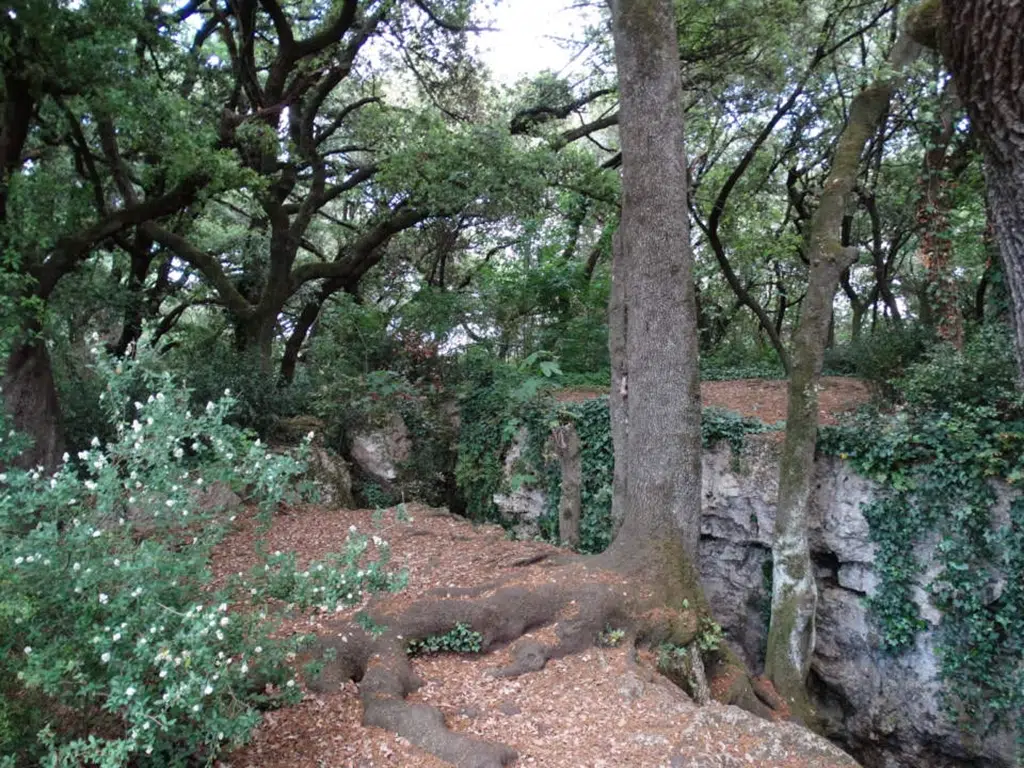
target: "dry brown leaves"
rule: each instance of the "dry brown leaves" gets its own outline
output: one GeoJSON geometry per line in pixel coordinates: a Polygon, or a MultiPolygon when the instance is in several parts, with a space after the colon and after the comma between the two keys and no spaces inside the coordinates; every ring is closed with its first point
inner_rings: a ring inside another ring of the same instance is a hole
{"type": "MultiPolygon", "coordinates": [[[[825,747],[795,726],[760,721],[736,709],[715,704],[700,709],[655,670],[654,659],[642,653],[637,661],[625,648],[595,648],[582,654],[552,661],[543,670],[510,680],[488,676],[487,671],[511,661],[507,648],[480,658],[446,655],[418,659],[414,664],[425,685],[412,698],[438,707],[450,728],[511,745],[521,754],[516,765],[561,768],[614,766],[712,768],[771,766],[779,768],[836,768],[856,765],[837,750],[825,747]]],[[[480,526],[415,505],[408,506],[409,520],[401,522],[393,510],[380,517],[367,510],[329,510],[312,507],[296,508],[275,517],[264,544],[267,550],[295,550],[303,563],[342,549],[350,526],[385,537],[391,544],[393,565],[409,569],[410,586],[402,593],[382,599],[377,606],[390,613],[438,588],[454,589],[510,582],[525,583],[582,578],[581,565],[555,568],[543,562],[522,568],[515,564],[558,551],[543,543],[509,541],[498,526],[480,526]]],[[[250,745],[221,763],[232,768],[379,768],[438,768],[447,764],[388,732],[362,726],[357,684],[350,682],[340,694],[308,696],[299,706],[266,714],[250,745]]],[[[221,577],[256,565],[257,522],[252,514],[240,518],[237,530],[216,549],[215,571],[221,577]]],[[[289,618],[283,632],[323,632],[336,621],[313,613],[289,618]]],[[[550,627],[528,636],[544,643],[554,640],[550,627]]]]}

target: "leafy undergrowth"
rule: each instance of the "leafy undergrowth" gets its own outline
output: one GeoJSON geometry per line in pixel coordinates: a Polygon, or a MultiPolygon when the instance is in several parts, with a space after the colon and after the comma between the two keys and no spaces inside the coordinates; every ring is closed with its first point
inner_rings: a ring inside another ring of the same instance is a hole
{"type": "Polygon", "coordinates": [[[563,552],[545,543],[510,541],[499,526],[478,526],[427,507],[411,506],[382,513],[302,507],[276,517],[264,535],[256,518],[248,517],[214,550],[214,569],[221,581],[260,562],[257,549],[296,551],[299,569],[337,549],[353,525],[366,535],[388,540],[392,567],[409,575],[404,591],[371,597],[337,612],[294,608],[286,612],[281,635],[317,635],[327,655],[308,653],[297,658],[307,696],[301,704],[266,714],[252,744],[228,758],[232,767],[397,765],[412,768],[470,764],[482,754],[494,755],[493,766],[519,755],[517,765],[556,766],[601,765],[668,765],[683,758],[700,765],[752,764],[762,766],[853,766],[849,757],[795,725],[768,722],[717,702],[701,709],[657,671],[657,651],[635,651],[635,637],[627,634],[613,647],[599,646],[600,636],[627,624],[602,620],[575,652],[560,656],[551,650],[566,642],[566,627],[587,625],[595,605],[632,588],[620,575],[557,560],[563,552]],[[379,684],[374,663],[357,684],[350,679],[353,669],[339,663],[355,645],[395,630],[395,622],[415,623],[409,617],[436,615],[422,606],[474,616],[473,620],[434,629],[422,637],[401,637],[400,652],[421,685],[412,685],[402,704],[423,718],[442,717],[441,726],[474,749],[474,758],[454,756],[447,763],[392,731],[362,725],[370,689],[379,684]],[[508,630],[515,639],[507,644],[494,642],[499,603],[504,598],[508,622],[527,615],[553,595],[591,594],[594,600],[565,601],[551,620],[508,630]],[[453,647],[468,654],[434,653],[409,657],[410,639],[418,646],[453,647]],[[483,745],[498,745],[502,749],[486,754],[483,745]]]}

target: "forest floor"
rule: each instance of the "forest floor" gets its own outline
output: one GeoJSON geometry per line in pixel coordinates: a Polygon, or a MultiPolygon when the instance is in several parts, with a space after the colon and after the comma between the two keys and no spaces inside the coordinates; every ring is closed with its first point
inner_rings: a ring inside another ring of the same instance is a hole
{"type": "MultiPolygon", "coordinates": [[[[708,381],[701,384],[702,401],[704,405],[728,409],[746,417],[759,419],[769,426],[785,421],[787,408],[787,381],[771,379],[741,379],[725,381],[708,381]]],[[[863,380],[845,377],[824,377],[820,380],[819,403],[819,421],[822,425],[835,424],[838,415],[869,401],[872,395],[870,388],[863,380]]],[[[579,402],[604,395],[607,391],[589,387],[560,389],[554,393],[554,398],[560,402],[579,402]]]]}
{"type": "MultiPolygon", "coordinates": [[[[510,679],[491,676],[488,671],[512,662],[509,647],[483,655],[442,654],[415,658],[413,668],[423,684],[409,699],[439,708],[449,729],[513,747],[520,755],[514,765],[545,768],[849,768],[857,764],[845,754],[794,724],[763,721],[737,708],[714,703],[701,707],[659,673],[653,653],[622,647],[594,647],[584,652],[549,661],[542,670],[510,679]]],[[[257,565],[256,543],[262,534],[266,551],[296,551],[300,565],[344,549],[350,526],[390,542],[392,567],[409,571],[409,584],[401,593],[373,598],[373,610],[398,611],[440,588],[458,590],[495,583],[537,585],[574,577],[574,568],[523,564],[559,551],[546,543],[510,540],[499,526],[475,524],[413,503],[401,512],[294,507],[276,515],[269,531],[261,534],[254,513],[240,515],[238,527],[216,550],[213,567],[218,580],[257,565]]],[[[358,684],[349,681],[333,694],[309,692],[300,705],[266,713],[250,745],[220,762],[221,768],[439,768],[450,765],[386,730],[363,726],[358,684]]],[[[705,383],[704,400],[773,423],[785,415],[785,382],[753,381],[705,383]]],[[[364,604],[339,614],[291,613],[279,631],[284,634],[335,634],[364,604]]],[[[827,379],[821,400],[828,417],[868,399],[868,390],[856,381],[827,379]]],[[[529,633],[526,637],[549,643],[550,626],[529,633]]]]}

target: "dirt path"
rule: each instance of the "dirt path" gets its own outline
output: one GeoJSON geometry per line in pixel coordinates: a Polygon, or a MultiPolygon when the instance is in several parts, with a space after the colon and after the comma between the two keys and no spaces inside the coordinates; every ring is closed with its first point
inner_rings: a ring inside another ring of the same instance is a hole
{"type": "MultiPolygon", "coordinates": [[[[496,679],[487,672],[512,660],[507,648],[482,657],[443,655],[420,658],[414,666],[424,685],[409,698],[439,707],[450,729],[507,744],[520,754],[515,765],[551,768],[648,767],[727,768],[757,766],[784,768],[845,768],[856,765],[839,751],[794,725],[762,721],[738,709],[715,704],[701,708],[656,671],[656,662],[648,652],[635,657],[625,648],[593,648],[583,653],[549,662],[545,669],[514,679],[496,679]]],[[[265,542],[268,550],[296,550],[303,563],[342,548],[350,525],[390,541],[394,566],[408,568],[410,579],[407,589],[382,603],[399,609],[435,589],[479,586],[510,578],[532,584],[546,582],[565,570],[540,565],[521,568],[516,563],[557,550],[540,542],[510,542],[499,526],[480,526],[411,504],[407,521],[400,520],[393,509],[381,517],[368,510],[295,509],[276,518],[265,542]]],[[[437,768],[448,765],[389,732],[361,726],[362,709],[356,684],[348,681],[337,694],[311,694],[297,707],[266,714],[252,744],[222,763],[233,768],[378,768],[437,768]]],[[[217,550],[214,569],[220,577],[255,565],[256,523],[250,515],[217,550]]],[[[284,628],[287,633],[327,633],[338,617],[312,613],[292,618],[284,628]]],[[[542,628],[528,636],[544,642],[551,628],[542,628]]]]}
{"type": "MultiPolygon", "coordinates": [[[[783,380],[759,379],[744,379],[740,380],[701,382],[701,392],[704,405],[725,408],[747,417],[759,419],[767,424],[772,425],[785,420],[787,408],[787,382],[783,380]]],[[[870,401],[871,392],[867,384],[861,380],[844,377],[823,377],[820,382],[819,401],[819,418],[821,424],[835,424],[837,415],[870,401]]],[[[605,395],[606,391],[595,388],[571,388],[557,391],[553,397],[560,402],[578,402],[605,395]]]]}
{"type": "MultiPolygon", "coordinates": [[[[481,657],[446,655],[419,658],[413,668],[424,684],[409,699],[438,707],[449,729],[512,746],[520,756],[514,765],[552,768],[846,768],[857,765],[849,757],[795,725],[762,721],[738,709],[715,704],[698,708],[684,693],[657,672],[656,661],[648,651],[637,655],[624,648],[598,648],[549,662],[543,670],[512,679],[493,678],[487,671],[511,662],[508,648],[481,657]]],[[[368,510],[327,510],[313,507],[297,508],[276,517],[264,543],[267,551],[296,551],[302,564],[343,548],[350,525],[390,541],[393,566],[409,570],[409,585],[404,591],[376,603],[395,612],[439,588],[475,588],[504,580],[535,585],[557,578],[572,578],[572,570],[517,566],[526,560],[558,551],[543,542],[511,542],[499,526],[481,526],[412,504],[405,520],[392,509],[382,517],[368,510]]],[[[334,694],[309,694],[299,706],[266,714],[250,745],[221,763],[224,768],[439,768],[449,765],[388,731],[361,725],[362,710],[357,683],[348,681],[334,694]]],[[[786,382],[755,379],[702,384],[704,405],[724,407],[773,425],[786,417],[786,382]]],[[[215,553],[214,566],[219,579],[257,564],[255,520],[249,515],[215,553]]],[[[869,400],[869,390],[860,380],[826,377],[820,395],[822,423],[834,423],[835,415],[869,400]]],[[[282,632],[324,635],[358,610],[359,606],[339,615],[304,614],[289,620],[282,632]]],[[[581,401],[604,393],[591,388],[559,392],[561,401],[581,401]]],[[[549,626],[525,636],[542,642],[551,640],[549,626]]]]}

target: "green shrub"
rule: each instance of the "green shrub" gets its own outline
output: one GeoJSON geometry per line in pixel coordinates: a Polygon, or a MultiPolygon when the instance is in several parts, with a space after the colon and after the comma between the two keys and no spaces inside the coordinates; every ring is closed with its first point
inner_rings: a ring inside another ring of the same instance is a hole
{"type": "Polygon", "coordinates": [[[887,325],[878,332],[863,336],[856,341],[826,350],[823,370],[826,375],[853,376],[873,382],[883,387],[903,374],[909,366],[921,359],[933,341],[932,334],[917,325],[905,324],[901,325],[887,325]]]}
{"type": "MultiPolygon", "coordinates": [[[[351,536],[347,550],[306,577],[287,556],[272,556],[256,579],[235,581],[231,590],[210,591],[209,554],[228,521],[221,510],[199,508],[196,493],[216,483],[229,485],[270,511],[288,495],[291,482],[304,468],[298,459],[269,453],[264,445],[225,422],[236,402],[226,394],[193,411],[189,394],[168,376],[147,370],[145,363],[117,362],[100,356],[96,371],[104,386],[102,407],[114,425],[115,440],[105,445],[98,439],[54,472],[9,470],[0,476],[0,705],[0,761],[61,766],[180,766],[213,762],[219,753],[245,742],[260,718],[258,709],[295,700],[300,692],[286,660],[295,645],[272,640],[264,606],[269,598],[330,608],[360,600],[363,589],[397,586],[380,565],[361,564],[366,541],[351,536]],[[152,393],[134,401],[140,382],[152,393]],[[232,609],[244,601],[252,610],[232,609]]],[[[0,439],[0,464],[13,455],[16,440],[0,439]]]]}
{"type": "Polygon", "coordinates": [[[937,344],[923,359],[908,368],[905,375],[896,381],[894,385],[902,400],[915,409],[936,411],[949,410],[961,405],[981,406],[986,405],[1007,407],[1015,398],[1015,382],[1016,370],[1012,341],[1006,328],[988,325],[969,338],[961,352],[948,344],[937,344]]]}

